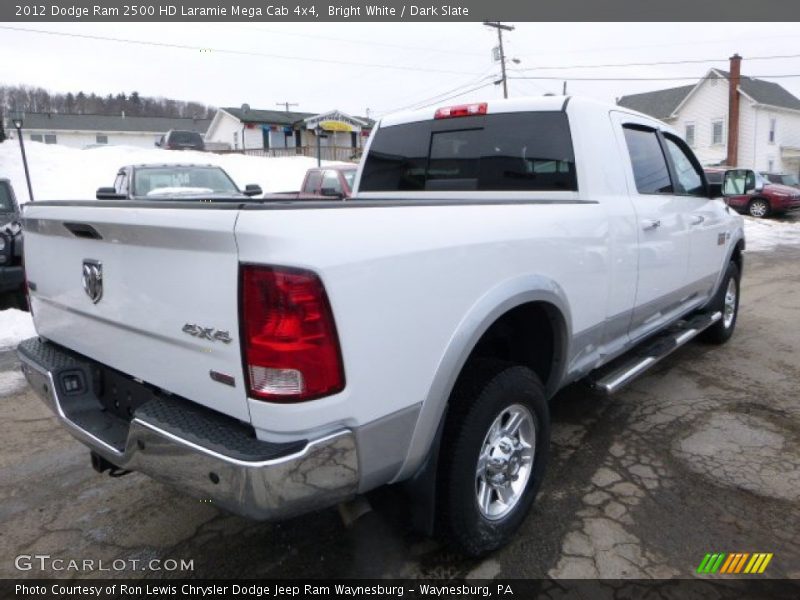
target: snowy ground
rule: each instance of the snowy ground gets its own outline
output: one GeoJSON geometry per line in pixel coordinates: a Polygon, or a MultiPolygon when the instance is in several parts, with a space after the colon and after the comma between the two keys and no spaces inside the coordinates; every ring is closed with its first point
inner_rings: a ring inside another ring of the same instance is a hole
{"type": "Polygon", "coordinates": [[[35,331],[31,319],[30,314],[16,309],[7,309],[0,312],[0,352],[13,348],[22,340],[35,335],[35,331]]]}
{"type": "MultiPolygon", "coordinates": [[[[157,163],[194,163],[219,165],[227,171],[242,190],[246,184],[259,184],[265,192],[276,192],[298,190],[307,169],[316,165],[316,159],[307,157],[267,158],[232,154],[220,155],[203,152],[137,148],[125,146],[113,146],[85,149],[76,149],[27,141],[25,145],[34,196],[37,200],[81,200],[94,199],[97,187],[112,186],[119,167],[128,164],[157,163]]],[[[13,139],[0,144],[0,177],[10,177],[18,199],[22,204],[29,199],[18,143],[13,139]]]]}
{"type": "Polygon", "coordinates": [[[778,219],[756,219],[745,215],[745,237],[747,251],[769,251],[780,245],[800,245],[800,220],[797,216],[778,219]]]}

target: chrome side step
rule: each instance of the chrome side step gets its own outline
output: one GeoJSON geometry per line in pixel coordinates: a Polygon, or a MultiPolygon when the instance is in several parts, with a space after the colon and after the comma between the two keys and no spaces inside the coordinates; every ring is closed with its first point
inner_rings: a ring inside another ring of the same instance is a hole
{"type": "Polygon", "coordinates": [[[695,337],[722,318],[722,313],[718,311],[713,313],[703,313],[679,322],[664,333],[655,336],[622,357],[597,370],[590,380],[592,387],[608,395],[615,393],[677,349],[695,337]]]}

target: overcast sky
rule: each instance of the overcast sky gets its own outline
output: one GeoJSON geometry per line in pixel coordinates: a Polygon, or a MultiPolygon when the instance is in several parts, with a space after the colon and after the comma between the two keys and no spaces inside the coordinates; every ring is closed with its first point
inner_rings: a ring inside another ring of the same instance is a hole
{"type": "MultiPolygon", "coordinates": [[[[5,57],[0,77],[5,84],[30,84],[61,92],[80,91],[102,94],[137,91],[142,95],[193,100],[216,106],[239,106],[246,101],[252,108],[273,109],[280,102],[298,103],[290,109],[320,113],[337,107],[352,114],[378,116],[397,109],[433,103],[437,105],[501,97],[500,87],[492,85],[452,99],[447,97],[490,82],[499,74],[499,65],[490,59],[497,33],[479,24],[343,23],[314,24],[232,23],[208,24],[3,23],[8,26],[176,45],[207,46],[211,51],[146,45],[0,29],[0,56],[5,57]]],[[[514,23],[516,30],[507,34],[506,54],[521,61],[509,74],[557,78],[553,80],[510,80],[510,96],[561,93],[563,77],[568,80],[568,92],[609,101],[626,94],[689,84],[692,80],[646,81],[580,81],[569,78],[594,77],[662,78],[701,77],[711,66],[727,69],[727,58],[736,51],[744,57],[743,73],[750,76],[800,75],[800,58],[754,60],[758,56],[800,55],[800,31],[795,23],[754,24],[742,23],[679,24],[675,23],[514,23]],[[551,68],[620,63],[699,60],[718,59],[708,63],[604,68],[551,68]]],[[[772,79],[800,97],[800,78],[772,79]]]]}

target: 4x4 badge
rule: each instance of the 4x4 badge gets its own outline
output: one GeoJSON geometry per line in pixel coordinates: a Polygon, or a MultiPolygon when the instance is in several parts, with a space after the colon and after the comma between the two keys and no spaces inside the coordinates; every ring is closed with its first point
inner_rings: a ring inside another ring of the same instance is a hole
{"type": "Polygon", "coordinates": [[[83,269],[82,282],[84,291],[94,304],[98,303],[102,297],[103,293],[103,282],[102,263],[96,260],[84,259],[83,264],[83,269]]]}
{"type": "Polygon", "coordinates": [[[194,324],[187,323],[183,326],[182,331],[192,336],[213,341],[220,341],[227,344],[231,342],[232,339],[228,331],[217,330],[213,328],[207,328],[194,324]]]}

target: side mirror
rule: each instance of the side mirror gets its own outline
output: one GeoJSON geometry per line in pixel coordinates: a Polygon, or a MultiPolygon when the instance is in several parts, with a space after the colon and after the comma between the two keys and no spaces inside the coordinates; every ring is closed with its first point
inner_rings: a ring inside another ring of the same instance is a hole
{"type": "Polygon", "coordinates": [[[755,174],[752,170],[738,169],[725,171],[722,186],[722,192],[725,197],[731,196],[744,195],[757,190],[757,180],[755,174]]]}
{"type": "Polygon", "coordinates": [[[341,199],[343,196],[342,192],[330,187],[324,187],[320,189],[320,195],[326,197],[330,197],[337,198],[341,199]]]}
{"type": "Polygon", "coordinates": [[[245,186],[244,195],[251,197],[261,195],[263,191],[259,184],[248,184],[245,186]]]}
{"type": "Polygon", "coordinates": [[[127,198],[125,195],[118,193],[114,187],[99,187],[96,192],[96,199],[101,200],[123,200],[127,198]]]}

